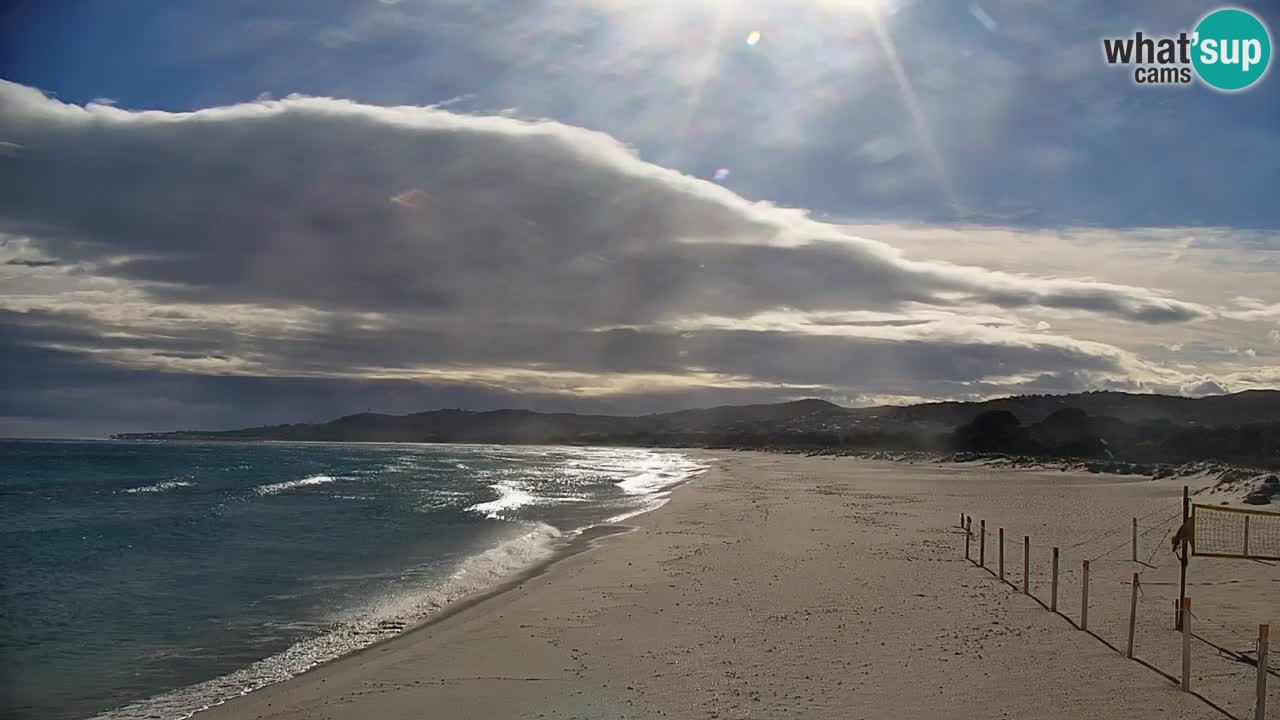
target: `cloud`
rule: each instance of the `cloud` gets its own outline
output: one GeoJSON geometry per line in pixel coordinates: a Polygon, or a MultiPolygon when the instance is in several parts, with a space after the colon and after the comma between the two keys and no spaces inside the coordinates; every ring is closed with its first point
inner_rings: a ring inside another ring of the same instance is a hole
{"type": "Polygon", "coordinates": [[[316,0],[305,5],[228,0],[175,10],[115,7],[109,14],[114,31],[84,38],[78,52],[118,62],[64,66],[54,57],[66,32],[104,21],[98,2],[36,12],[42,19],[12,51],[10,79],[35,79],[77,101],[108,94],[130,107],[198,108],[293,91],[355,98],[383,105],[430,103],[471,93],[463,107],[492,114],[504,108],[607,132],[665,166],[708,177],[719,166],[733,170],[731,186],[745,195],[866,220],[1008,222],[1027,228],[1193,225],[1280,227],[1280,211],[1269,202],[1269,165],[1232,163],[1242,153],[1265,158],[1280,150],[1280,138],[1263,119],[1274,115],[1271,95],[1262,91],[1225,96],[1150,91],[1100,60],[1098,39],[1143,29],[1176,33],[1204,13],[1204,2],[1178,1],[1031,3],[1011,0],[947,3],[879,0],[880,13],[867,13],[869,3],[840,0],[644,3],[627,0],[526,0],[517,14],[501,3],[421,0],[396,4],[316,0]],[[871,19],[877,14],[911,85],[966,216],[957,216],[938,184],[871,19]],[[153,83],[151,67],[169,65],[180,82],[153,83]],[[765,41],[751,48],[742,41],[753,30],[763,31],[765,41]]]}
{"type": "Polygon", "coordinates": [[[1259,299],[1250,297],[1235,297],[1233,303],[1234,307],[1224,311],[1222,316],[1238,320],[1263,320],[1280,318],[1280,303],[1269,304],[1259,299]]]}
{"type": "Polygon", "coordinates": [[[1198,397],[1228,394],[1230,391],[1216,380],[1207,378],[1198,382],[1190,383],[1183,385],[1181,389],[1182,394],[1193,397],[1198,397]]]}
{"type": "Polygon", "coordinates": [[[21,365],[2,385],[13,392],[0,416],[39,423],[72,411],[71,387],[100,408],[117,407],[141,388],[170,395],[129,410],[129,424],[167,415],[204,423],[284,421],[281,408],[302,388],[354,397],[298,407],[351,410],[351,402],[429,403],[474,401],[637,410],[715,399],[760,401],[808,395],[860,398],[975,398],[1010,392],[1063,392],[1093,388],[1180,389],[1190,376],[1161,367],[1116,344],[1073,337],[1069,323],[1092,322],[1128,328],[1192,327],[1216,313],[1210,306],[1138,284],[1053,277],[913,254],[794,209],[746,200],[725,187],[644,162],[634,150],[606,135],[554,122],[459,114],[436,107],[385,107],[299,96],[179,113],[65,104],[18,84],[0,83],[0,135],[23,149],[0,160],[0,278],[15,289],[0,304],[0,335],[21,365]]]}
{"type": "Polygon", "coordinates": [[[365,311],[466,312],[471,315],[590,324],[652,321],[678,313],[744,314],[777,307],[813,310],[977,302],[1008,308],[1040,307],[1087,311],[1145,323],[1179,322],[1207,316],[1207,309],[1140,287],[1024,276],[967,266],[907,259],[889,245],[850,235],[797,211],[747,201],[720,186],[651,165],[608,136],[555,123],[460,115],[433,108],[383,108],[330,99],[301,97],[176,114],[68,105],[7,82],[0,87],[0,131],[26,146],[25,154],[0,166],[7,191],[0,200],[0,231],[32,237],[41,250],[57,258],[93,263],[98,273],[142,283],[154,296],[205,302],[246,301],[365,311]]]}
{"type": "Polygon", "coordinates": [[[185,427],[211,428],[315,420],[366,410],[405,412],[437,407],[514,407],[595,412],[648,412],[706,404],[768,402],[815,396],[858,402],[903,402],[919,398],[977,399],[1008,392],[1063,392],[1117,386],[1140,391],[1144,386],[1127,378],[1144,370],[1127,353],[1088,344],[1022,345],[1013,336],[1004,341],[847,337],[839,335],[808,336],[774,331],[659,331],[557,332],[539,340],[519,331],[495,345],[496,334],[434,333],[410,325],[362,329],[341,323],[308,323],[311,331],[245,337],[187,320],[158,321],[151,327],[96,322],[83,316],[31,312],[0,314],[0,349],[6,357],[6,373],[0,380],[0,427],[13,434],[60,426],[60,433],[86,434],[185,427]]]}
{"type": "MultiPolygon", "coordinates": [[[[973,386],[995,376],[1025,376],[1052,373],[1155,377],[1155,371],[1131,354],[1106,345],[1050,335],[1022,335],[1016,329],[967,324],[957,317],[945,322],[920,320],[908,325],[771,324],[765,321],[699,318],[668,327],[585,330],[544,327],[534,334],[516,324],[498,324],[477,332],[464,322],[450,324],[415,318],[360,318],[341,315],[282,315],[273,320],[259,317],[255,329],[235,319],[197,310],[176,319],[155,314],[126,318],[61,311],[0,312],[0,329],[24,345],[91,352],[97,362],[157,371],[348,378],[425,378],[488,383],[494,386],[576,392],[572,384],[595,388],[597,394],[623,394],[642,382],[664,382],[671,387],[689,386],[689,376],[704,384],[782,386],[893,394],[929,393],[941,396],[973,392],[973,386]]],[[[1077,389],[1084,385],[1070,380],[1061,389],[1077,389]]]]}

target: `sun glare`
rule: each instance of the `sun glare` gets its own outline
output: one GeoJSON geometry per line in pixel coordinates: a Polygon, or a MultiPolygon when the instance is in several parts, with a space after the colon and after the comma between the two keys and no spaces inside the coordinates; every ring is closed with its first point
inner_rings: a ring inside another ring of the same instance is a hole
{"type": "Polygon", "coordinates": [[[885,14],[892,10],[892,0],[817,0],[817,4],[823,7],[837,9],[867,12],[877,14],[885,14]]]}

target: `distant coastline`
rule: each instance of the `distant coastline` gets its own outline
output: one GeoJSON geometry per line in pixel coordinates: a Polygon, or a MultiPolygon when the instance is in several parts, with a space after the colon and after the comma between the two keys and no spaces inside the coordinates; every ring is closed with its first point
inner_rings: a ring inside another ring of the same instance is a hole
{"type": "Polygon", "coordinates": [[[766,405],[728,406],[637,416],[586,415],[518,410],[473,411],[449,409],[402,415],[363,413],[321,423],[276,425],[229,430],[186,430],[112,435],[113,439],[163,441],[306,441],[579,445],[764,450],[837,454],[872,452],[974,453],[1153,466],[1208,461],[1280,469],[1280,390],[1259,390],[1199,398],[1113,392],[1020,396],[977,402],[945,402],[903,406],[848,408],[813,399],[766,405]]]}

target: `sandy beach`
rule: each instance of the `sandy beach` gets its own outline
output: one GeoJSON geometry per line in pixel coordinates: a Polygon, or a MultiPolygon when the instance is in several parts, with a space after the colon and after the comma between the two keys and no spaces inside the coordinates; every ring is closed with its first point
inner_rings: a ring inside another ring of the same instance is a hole
{"type": "MultiPolygon", "coordinates": [[[[1177,521],[1182,483],[1143,478],[749,453],[716,453],[710,471],[678,489],[664,508],[626,520],[629,530],[594,538],[588,546],[501,592],[466,603],[438,622],[199,714],[197,719],[600,718],[1233,718],[1252,719],[1256,670],[1230,654],[1251,649],[1258,623],[1280,624],[1280,563],[1193,558],[1189,591],[1196,613],[1192,694],[1179,690],[1181,635],[1171,627],[1179,573],[1166,538],[1177,521]],[[1022,579],[1021,537],[1032,536],[1032,599],[996,577],[996,528],[1006,528],[1006,572],[1012,582],[1022,579]],[[987,520],[989,572],[965,560],[960,513],[987,520]],[[1135,661],[1124,658],[1132,574],[1142,572],[1135,661]],[[1060,614],[1048,611],[1050,547],[1061,547],[1060,614]],[[1080,565],[1091,559],[1089,632],[1080,631],[1080,565]],[[1140,517],[1142,564],[1130,561],[1130,521],[1140,517]]],[[[1280,717],[1280,677],[1271,676],[1268,714],[1280,717]]],[[[1280,650],[1273,649],[1271,666],[1280,669],[1280,650]]]]}

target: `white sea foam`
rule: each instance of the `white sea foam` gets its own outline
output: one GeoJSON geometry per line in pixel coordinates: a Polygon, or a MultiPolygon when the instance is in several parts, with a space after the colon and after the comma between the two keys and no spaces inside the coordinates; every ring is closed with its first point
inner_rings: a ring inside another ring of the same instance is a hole
{"type": "Polygon", "coordinates": [[[255,488],[255,492],[260,495],[272,495],[301,487],[311,486],[335,482],[336,478],[326,475],[316,475],[300,479],[263,485],[255,488]]]}
{"type": "Polygon", "coordinates": [[[628,477],[616,484],[629,495],[649,495],[663,492],[703,471],[706,467],[683,456],[673,455],[652,454],[632,461],[624,470],[629,473],[628,477]]]}
{"type": "Polygon", "coordinates": [[[489,486],[500,494],[495,500],[474,504],[466,508],[467,511],[478,513],[492,519],[503,519],[511,516],[514,511],[525,506],[540,503],[543,499],[528,491],[524,484],[517,481],[505,480],[489,486]]]}
{"type": "Polygon", "coordinates": [[[93,720],[138,720],[158,718],[188,718],[200,711],[301,673],[319,664],[403,632],[421,623],[453,601],[492,588],[521,571],[549,559],[563,540],[563,533],[550,525],[538,524],[529,527],[526,531],[464,561],[444,580],[433,587],[383,599],[350,618],[335,624],[325,633],[294,645],[283,652],[222,677],[167,693],[98,715],[93,720]]]}
{"type": "Polygon", "coordinates": [[[373,614],[376,618],[420,622],[449,603],[468,595],[492,588],[513,574],[550,558],[564,535],[559,529],[544,523],[529,525],[527,530],[483,552],[468,558],[455,568],[446,581],[427,591],[408,595],[391,597],[379,604],[373,614]]]}
{"type": "Polygon", "coordinates": [[[171,480],[147,486],[136,487],[123,490],[124,493],[132,494],[145,493],[158,493],[183,487],[191,487],[196,484],[192,482],[177,480],[171,480]]]}
{"type": "Polygon", "coordinates": [[[616,484],[628,494],[635,495],[645,495],[657,493],[667,489],[685,479],[685,475],[675,473],[646,471],[637,474],[616,484]]]}
{"type": "Polygon", "coordinates": [[[659,508],[666,504],[669,500],[669,494],[663,493],[664,494],[652,496],[640,504],[625,512],[610,517],[604,520],[602,524],[607,525],[619,523],[636,516],[650,512],[659,508]]]}
{"type": "Polygon", "coordinates": [[[589,498],[578,495],[569,495],[561,493],[549,494],[540,494],[533,492],[530,484],[517,480],[504,480],[489,486],[493,490],[499,493],[499,497],[493,500],[474,504],[464,509],[492,519],[516,520],[516,513],[520,508],[532,505],[552,505],[589,502],[589,498]]]}
{"type": "Polygon", "coordinates": [[[530,481],[521,477],[505,478],[488,486],[499,494],[495,499],[474,504],[464,509],[491,519],[515,519],[520,509],[530,506],[580,502],[590,502],[591,498],[575,491],[583,483],[611,481],[633,500],[625,505],[625,512],[607,519],[606,523],[619,521],[654,509],[663,503],[653,501],[667,497],[670,489],[705,470],[707,466],[694,461],[682,455],[641,450],[608,449],[578,449],[586,457],[568,462],[553,475],[544,475],[530,481]]]}

